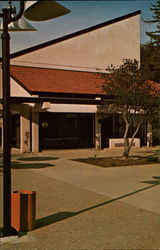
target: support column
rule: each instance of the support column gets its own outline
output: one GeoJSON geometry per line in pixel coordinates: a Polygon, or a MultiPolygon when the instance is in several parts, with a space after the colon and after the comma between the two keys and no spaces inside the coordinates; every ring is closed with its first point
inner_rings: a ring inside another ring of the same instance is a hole
{"type": "Polygon", "coordinates": [[[28,106],[23,108],[23,112],[21,113],[20,122],[20,146],[21,152],[29,152],[31,151],[30,144],[31,135],[30,126],[30,107],[28,106]]]}
{"type": "Polygon", "coordinates": [[[33,112],[32,115],[32,152],[39,152],[39,113],[37,112],[33,112]]]}
{"type": "Polygon", "coordinates": [[[100,149],[101,147],[101,123],[99,121],[101,118],[101,114],[97,113],[95,113],[95,147],[96,149],[100,149]]]}

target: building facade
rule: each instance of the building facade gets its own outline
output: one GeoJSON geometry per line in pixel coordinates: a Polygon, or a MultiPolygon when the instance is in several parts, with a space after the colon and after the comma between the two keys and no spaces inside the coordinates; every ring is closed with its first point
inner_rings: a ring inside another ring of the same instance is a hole
{"type": "Polygon", "coordinates": [[[140,62],[140,10],[126,15],[97,25],[49,42],[12,54],[10,71],[11,81],[11,92],[12,132],[12,146],[20,148],[22,152],[39,152],[39,150],[54,148],[74,148],[97,147],[104,147],[108,146],[108,139],[122,136],[120,129],[120,120],[118,115],[111,115],[102,120],[102,115],[97,112],[97,106],[103,97],[103,94],[101,86],[102,82],[97,76],[97,69],[105,70],[107,66],[114,65],[120,65],[124,58],[136,59],[140,62]]]}

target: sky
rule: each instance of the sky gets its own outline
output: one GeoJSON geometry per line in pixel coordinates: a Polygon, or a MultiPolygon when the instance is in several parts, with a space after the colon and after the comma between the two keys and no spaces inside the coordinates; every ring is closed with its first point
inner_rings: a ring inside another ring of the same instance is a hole
{"type": "MultiPolygon", "coordinates": [[[[63,1],[57,1],[71,11],[69,14],[48,21],[36,22],[27,21],[33,26],[37,29],[37,31],[17,32],[10,32],[11,38],[10,47],[11,53],[22,50],[29,47],[49,41],[54,39],[86,28],[121,16],[141,9],[141,43],[146,43],[149,38],[144,34],[148,30],[153,30],[153,26],[149,24],[146,24],[142,21],[145,19],[151,19],[153,13],[150,9],[151,5],[156,3],[156,0],[118,0],[120,1],[112,0],[102,0],[90,1],[86,0],[80,1],[71,0],[73,1],[63,1]]],[[[0,10],[4,7],[6,7],[7,1],[0,1],[0,10]]],[[[16,1],[12,1],[12,5],[18,9],[20,4],[16,1]]]]}

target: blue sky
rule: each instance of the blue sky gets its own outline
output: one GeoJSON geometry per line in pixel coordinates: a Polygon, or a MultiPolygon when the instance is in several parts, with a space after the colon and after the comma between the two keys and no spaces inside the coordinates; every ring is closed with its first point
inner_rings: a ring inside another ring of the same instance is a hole
{"type": "MultiPolygon", "coordinates": [[[[152,17],[152,13],[149,8],[150,8],[152,3],[156,3],[156,0],[118,0],[120,1],[111,0],[99,1],[101,0],[93,1],[86,1],[88,0],[80,1],[57,1],[72,11],[70,13],[64,16],[49,21],[41,22],[34,22],[28,21],[39,31],[33,32],[11,32],[11,52],[14,52],[20,50],[63,36],[74,32],[97,24],[103,22],[110,20],[137,10],[142,10],[141,19],[149,19],[152,17]]],[[[152,25],[146,24],[141,20],[141,41],[142,43],[146,42],[148,38],[145,34],[146,30],[152,29],[152,25]]],[[[0,8],[2,8],[7,1],[0,1],[0,8]]],[[[18,4],[14,0],[13,3],[18,9],[18,4]]]]}

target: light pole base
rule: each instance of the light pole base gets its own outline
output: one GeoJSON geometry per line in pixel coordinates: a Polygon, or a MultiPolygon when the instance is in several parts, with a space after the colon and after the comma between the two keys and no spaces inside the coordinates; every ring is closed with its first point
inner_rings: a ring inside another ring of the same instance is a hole
{"type": "Polygon", "coordinates": [[[0,237],[17,236],[18,236],[18,232],[15,228],[11,227],[9,228],[0,228],[0,237]]]}

